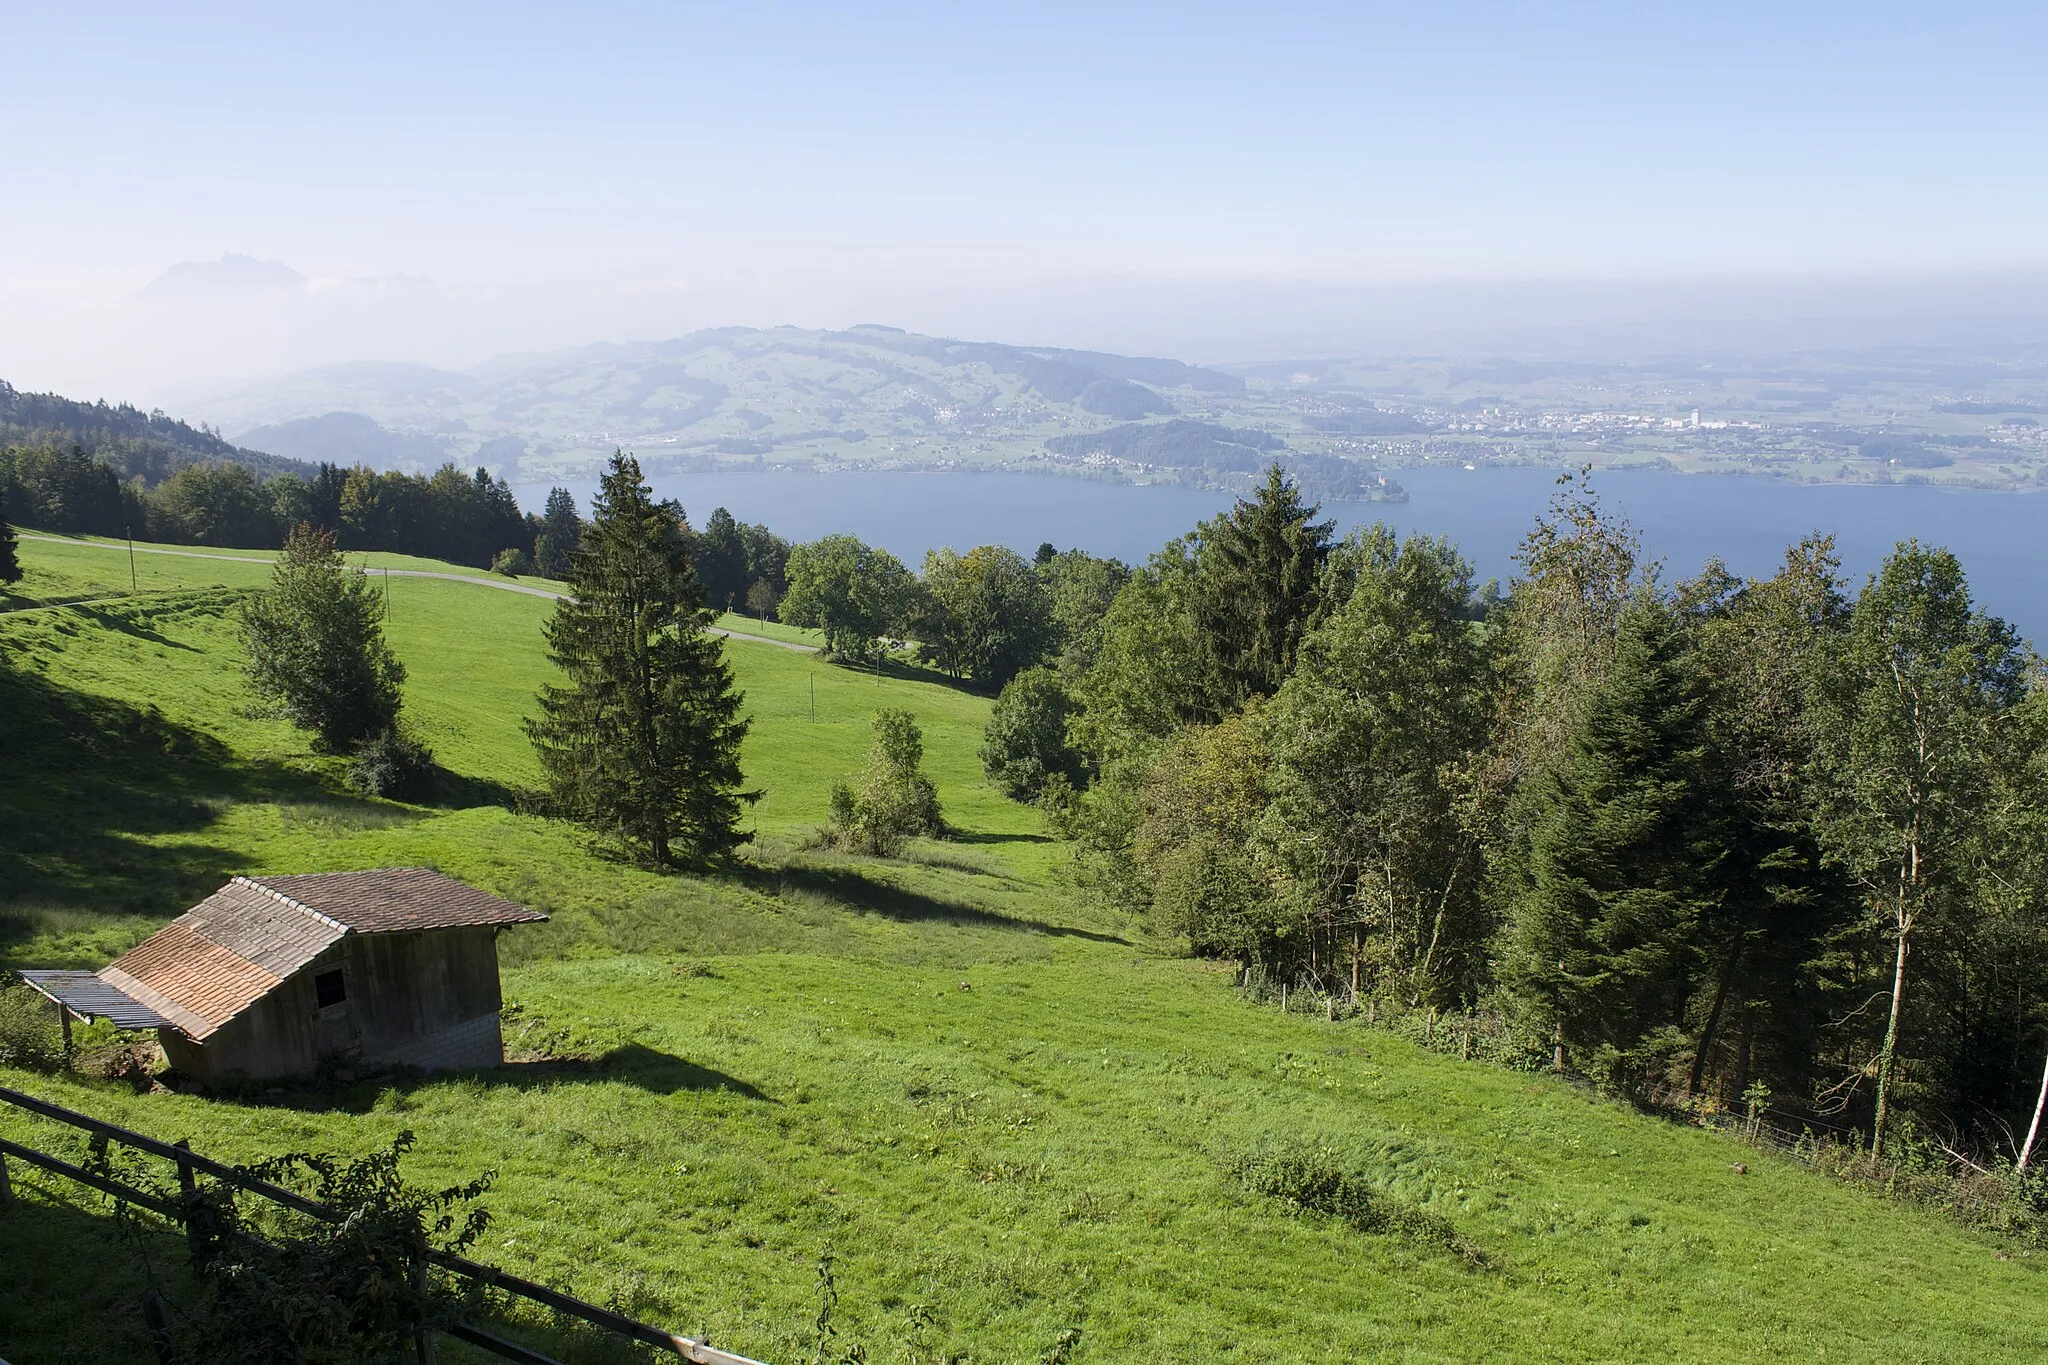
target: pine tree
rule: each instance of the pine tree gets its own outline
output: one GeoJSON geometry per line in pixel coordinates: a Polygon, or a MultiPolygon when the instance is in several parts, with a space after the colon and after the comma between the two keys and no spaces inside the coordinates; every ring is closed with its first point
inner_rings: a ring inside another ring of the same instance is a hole
{"type": "Polygon", "coordinates": [[[544,577],[561,579],[567,577],[582,534],[582,526],[573,495],[564,487],[550,488],[535,540],[533,555],[539,572],[544,577]]]}
{"type": "Polygon", "coordinates": [[[16,536],[12,526],[5,520],[4,507],[0,507],[0,585],[10,585],[21,580],[23,573],[19,563],[16,536]]]}
{"type": "Polygon", "coordinates": [[[740,526],[726,508],[718,507],[709,517],[696,545],[695,565],[709,605],[714,612],[734,611],[744,607],[749,586],[746,546],[740,526]]]}
{"type": "Polygon", "coordinates": [[[1332,524],[1312,521],[1319,508],[1303,503],[1298,489],[1276,462],[1252,501],[1239,501],[1231,512],[1204,525],[1193,609],[1195,627],[1207,657],[1211,709],[1217,717],[1232,712],[1253,696],[1272,696],[1292,670],[1296,648],[1316,612],[1322,567],[1329,551],[1332,524]]]}
{"type": "Polygon", "coordinates": [[[1710,912],[1725,834],[1702,780],[1708,756],[1704,692],[1685,655],[1683,638],[1666,604],[1642,593],[1622,614],[1611,666],[1558,765],[1540,781],[1530,839],[1531,877],[1512,914],[1512,973],[1524,995],[1555,1025],[1561,1047],[1621,1084],[1658,1079],[1659,1053],[1682,1027],[1698,975],[1702,919],[1710,912]]]}
{"type": "Polygon", "coordinates": [[[672,505],[655,503],[634,458],[619,452],[612,460],[569,570],[570,593],[544,628],[550,658],[568,677],[568,687],[543,687],[538,699],[542,715],[525,723],[560,805],[573,818],[612,835],[657,866],[726,856],[749,836],[738,829],[742,807],[757,795],[741,791],[740,744],[747,730],[737,692],[690,562],[688,532],[672,505]]]}

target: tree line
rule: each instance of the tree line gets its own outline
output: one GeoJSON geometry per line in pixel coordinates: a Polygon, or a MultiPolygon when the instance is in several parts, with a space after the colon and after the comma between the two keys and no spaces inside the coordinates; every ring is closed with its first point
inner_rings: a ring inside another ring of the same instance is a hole
{"type": "Polygon", "coordinates": [[[1497,1009],[1514,1022],[1532,1062],[1588,1073],[1623,1093],[1773,1101],[1885,1141],[1912,1125],[1985,1147],[2027,1126],[2048,1040],[2048,694],[2039,660],[2007,624],[1977,609],[1953,553],[1907,541],[1860,588],[1845,581],[1830,538],[1808,537],[1769,578],[1740,579],[1715,561],[1691,579],[1667,584],[1627,524],[1603,510],[1584,471],[1568,477],[1519,550],[1509,591],[1481,586],[1450,542],[1371,526],[1339,541],[1276,466],[1257,495],[1166,546],[1071,625],[1050,662],[1015,674],[995,703],[983,756],[992,779],[1045,805],[1093,892],[1188,945],[1270,978],[1419,1009],[1497,1009]]]}

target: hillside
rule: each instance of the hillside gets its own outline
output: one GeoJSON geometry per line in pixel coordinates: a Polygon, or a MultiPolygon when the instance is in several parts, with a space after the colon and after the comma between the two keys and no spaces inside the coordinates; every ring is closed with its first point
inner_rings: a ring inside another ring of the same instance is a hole
{"type": "Polygon", "coordinates": [[[244,465],[263,477],[282,473],[311,474],[310,465],[226,441],[218,432],[166,416],[161,410],[145,413],[129,404],[85,403],[50,394],[24,393],[0,380],[0,446],[77,446],[112,467],[123,480],[138,479],[153,487],[188,465],[215,462],[244,465]]]}
{"type": "MultiPolygon", "coordinates": [[[[550,603],[449,565],[388,560],[464,579],[391,578],[389,633],[408,670],[407,709],[465,794],[436,808],[361,799],[283,722],[256,709],[240,677],[234,602],[267,573],[261,555],[143,554],[132,599],[127,558],[108,545],[23,542],[27,578],[0,608],[0,965],[96,965],[235,873],[428,864],[554,917],[503,939],[514,1063],[480,1074],[211,1099],[0,1069],[0,1081],[230,1159],[305,1147],[360,1153],[413,1130],[416,1175],[437,1182],[498,1170],[482,1258],[772,1362],[812,1359],[818,1257],[834,1256],[840,1335],[876,1360],[1043,1361],[1073,1331],[1072,1362],[1263,1361],[2026,1360],[2048,1339],[2039,1258],[1706,1132],[1662,1123],[1538,1077],[1426,1052],[1384,1031],[1240,1002],[1225,971],[1182,959],[1076,901],[1037,813],[993,792],[974,757],[988,703],[912,670],[854,673],[777,644],[735,638],[727,647],[755,723],[744,753],[760,838],[745,870],[729,877],[658,877],[600,857],[574,829],[499,805],[539,775],[517,723],[548,671],[538,633],[550,603]],[[882,862],[806,850],[832,781],[859,766],[875,708],[914,710],[955,838],[882,862]],[[1478,1267],[1412,1232],[1362,1232],[1254,1193],[1230,1173],[1244,1156],[1303,1141],[1340,1153],[1389,1202],[1434,1213],[1484,1253],[1478,1267]]],[[[27,1197],[5,1214],[9,1273],[0,1279],[0,1353],[16,1361],[141,1359],[131,1246],[92,1200],[55,1203],[18,1175],[27,1197]]],[[[66,1140],[0,1108],[0,1135],[66,1140]]]]}
{"type": "MultiPolygon", "coordinates": [[[[1211,442],[1189,450],[1173,435],[1141,443],[1142,453],[1101,460],[1093,439],[1134,421],[1172,429],[1190,417],[1281,460],[1350,453],[1345,442],[1283,418],[1284,434],[1250,405],[1242,378],[1173,360],[951,340],[871,325],[840,331],[721,328],[663,342],[597,346],[546,356],[508,357],[462,373],[411,365],[350,365],[267,380],[201,402],[196,409],[250,442],[302,458],[424,470],[448,459],[485,464],[528,483],[582,476],[619,445],[633,449],[651,472],[761,466],[895,468],[940,465],[1022,469],[1238,489],[1244,481],[1242,462],[1215,459],[1211,442]]],[[[1388,497],[1369,459],[1351,458],[1326,482],[1335,497],[1388,497]]]]}

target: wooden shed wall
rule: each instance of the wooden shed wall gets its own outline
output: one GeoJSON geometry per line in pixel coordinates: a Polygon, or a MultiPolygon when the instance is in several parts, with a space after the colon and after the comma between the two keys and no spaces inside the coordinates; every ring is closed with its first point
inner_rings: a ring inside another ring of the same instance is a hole
{"type": "Polygon", "coordinates": [[[501,1059],[498,1016],[502,1006],[494,928],[485,927],[345,937],[201,1043],[194,1043],[168,1029],[159,1031],[168,1061],[179,1070],[207,1082],[239,1077],[257,1081],[311,1073],[327,1056],[357,1058],[367,1062],[395,1060],[426,1066],[491,1065],[501,1059]],[[325,1010],[317,1008],[314,978],[339,966],[344,974],[346,1000],[325,1010]]]}

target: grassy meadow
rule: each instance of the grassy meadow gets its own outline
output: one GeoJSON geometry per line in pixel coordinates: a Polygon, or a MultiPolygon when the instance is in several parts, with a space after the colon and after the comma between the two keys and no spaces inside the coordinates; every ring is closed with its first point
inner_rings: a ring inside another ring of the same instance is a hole
{"type": "MultiPolygon", "coordinates": [[[[511,1063],[483,1073],[210,1098],[0,1069],[3,1083],[235,1160],[308,1147],[355,1154],[415,1131],[414,1176],[444,1182],[497,1170],[481,1258],[773,1363],[814,1359],[819,1258],[833,1257],[839,1347],[862,1343],[871,1362],[1188,1361],[2028,1360],[2048,1353],[2041,1259],[1708,1133],[1661,1123],[1546,1080],[1421,1051],[1386,1033],[1242,1004],[1216,965],[1190,962],[1077,900],[1037,814],[986,786],[975,753],[988,702],[909,669],[858,673],[770,643],[727,643],[754,722],[744,753],[759,837],[742,868],[718,877],[655,876],[612,859],[574,828],[516,811],[540,774],[517,723],[549,672],[538,638],[547,600],[442,580],[392,579],[389,633],[408,669],[406,713],[454,778],[446,804],[425,808],[357,797],[289,725],[259,709],[241,679],[234,606],[263,566],[138,555],[139,597],[0,613],[0,965],[95,966],[236,873],[428,864],[554,917],[503,938],[511,1063]],[[871,713],[885,704],[915,711],[955,839],[917,843],[897,861],[808,851],[832,781],[863,762],[871,713]],[[1249,1192],[1230,1172],[1242,1155],[1302,1141],[1327,1146],[1394,1201],[1435,1213],[1484,1254],[1477,1265],[1412,1232],[1365,1232],[1249,1192]]],[[[13,1361],[143,1359],[131,1248],[94,1198],[16,1175],[29,1196],[0,1214],[0,1356],[13,1361]]],[[[28,577],[0,608],[128,591],[126,555],[94,546],[23,543],[28,577]]],[[[0,1135],[76,1150],[70,1134],[0,1108],[0,1135]]]]}

